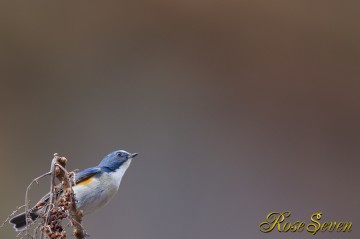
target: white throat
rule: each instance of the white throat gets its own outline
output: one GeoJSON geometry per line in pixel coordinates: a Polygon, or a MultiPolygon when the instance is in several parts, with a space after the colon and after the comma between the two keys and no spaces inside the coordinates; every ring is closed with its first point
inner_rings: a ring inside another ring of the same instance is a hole
{"type": "Polygon", "coordinates": [[[121,180],[126,171],[130,165],[132,159],[129,159],[124,163],[116,170],[112,173],[111,172],[111,176],[113,180],[117,185],[119,188],[121,180]]]}

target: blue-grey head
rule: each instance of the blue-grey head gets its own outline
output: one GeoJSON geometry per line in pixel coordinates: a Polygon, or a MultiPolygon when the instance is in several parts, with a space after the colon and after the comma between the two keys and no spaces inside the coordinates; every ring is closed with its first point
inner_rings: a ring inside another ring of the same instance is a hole
{"type": "Polygon", "coordinates": [[[138,155],[138,153],[130,153],[126,151],[122,150],[117,150],[112,152],[105,156],[99,165],[99,167],[101,167],[103,171],[108,172],[113,172],[120,168],[124,168],[126,171],[126,169],[129,165],[132,159],[138,155]]]}

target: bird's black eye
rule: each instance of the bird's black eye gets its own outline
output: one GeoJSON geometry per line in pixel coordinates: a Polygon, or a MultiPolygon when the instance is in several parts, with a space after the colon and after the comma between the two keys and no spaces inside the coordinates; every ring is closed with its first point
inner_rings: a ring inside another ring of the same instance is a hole
{"type": "Polygon", "coordinates": [[[118,158],[119,157],[123,157],[123,155],[120,151],[119,153],[117,153],[118,158]]]}

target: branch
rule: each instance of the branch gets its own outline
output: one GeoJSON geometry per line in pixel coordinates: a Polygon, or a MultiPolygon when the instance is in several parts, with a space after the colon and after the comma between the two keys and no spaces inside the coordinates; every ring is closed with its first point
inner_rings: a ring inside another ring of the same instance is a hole
{"type": "Polygon", "coordinates": [[[83,239],[88,236],[82,225],[83,211],[77,209],[75,195],[72,188],[75,183],[75,172],[68,172],[65,167],[66,167],[67,159],[55,153],[51,162],[50,171],[34,179],[28,186],[25,195],[25,205],[19,207],[14,211],[9,216],[3,223],[0,228],[21,208],[25,207],[26,225],[26,230],[19,233],[18,236],[35,239],[39,236],[40,239],[46,238],[53,239],[66,239],[66,230],[62,227],[62,222],[65,218],[68,221],[72,228],[73,235],[78,239],[83,239]],[[41,179],[50,175],[50,186],[49,197],[42,198],[31,210],[29,206],[28,194],[32,185],[41,179]],[[30,213],[36,212],[43,221],[32,221],[30,213]],[[30,225],[32,225],[35,224],[32,235],[29,233],[30,225]],[[61,184],[56,184],[57,179],[61,184]]]}
{"type": "Polygon", "coordinates": [[[87,235],[85,231],[82,226],[82,221],[83,213],[81,210],[77,210],[76,203],[76,201],[72,187],[74,183],[71,179],[75,180],[74,179],[75,174],[73,173],[69,173],[62,165],[56,164],[56,165],[60,170],[59,171],[63,173],[59,173],[58,178],[62,183],[62,186],[65,193],[65,198],[66,196],[69,200],[70,220],[71,218],[73,229],[73,235],[78,239],[82,239],[86,237],[87,235]]]}
{"type": "Polygon", "coordinates": [[[73,235],[78,239],[84,239],[87,235],[81,224],[83,215],[82,211],[77,210],[75,196],[72,187],[74,183],[74,172],[68,172],[65,168],[67,161],[67,159],[63,157],[60,157],[55,153],[51,165],[50,194],[50,200],[48,209],[46,215],[45,221],[47,225],[43,227],[43,231],[51,238],[65,238],[66,235],[60,223],[62,219],[69,218],[72,224],[73,235]],[[57,178],[61,183],[62,192],[59,199],[57,198],[58,194],[56,191],[57,187],[55,183],[57,178]]]}
{"type": "Polygon", "coordinates": [[[51,172],[48,172],[34,179],[28,186],[26,190],[25,197],[25,208],[26,224],[26,234],[28,234],[29,224],[29,218],[31,221],[31,218],[29,216],[29,206],[28,193],[32,185],[32,184],[36,182],[38,185],[38,180],[40,180],[42,178],[51,174],[51,172]]]}

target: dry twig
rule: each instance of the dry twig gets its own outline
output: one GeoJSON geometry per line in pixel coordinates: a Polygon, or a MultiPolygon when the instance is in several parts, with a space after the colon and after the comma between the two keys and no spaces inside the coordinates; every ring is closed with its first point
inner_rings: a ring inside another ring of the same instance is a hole
{"type": "Polygon", "coordinates": [[[25,207],[26,223],[26,230],[18,234],[17,236],[23,238],[30,238],[34,239],[38,237],[42,239],[45,237],[52,239],[66,239],[66,230],[63,228],[62,223],[65,218],[68,222],[67,225],[71,225],[73,234],[78,239],[83,239],[88,236],[83,228],[82,223],[83,212],[77,209],[75,196],[72,187],[74,185],[75,177],[75,173],[66,171],[66,167],[67,159],[54,154],[51,164],[50,171],[34,179],[27,188],[25,195],[25,205],[19,207],[14,211],[9,216],[0,227],[1,228],[16,212],[25,207]],[[31,210],[29,206],[28,194],[32,185],[39,180],[50,175],[50,186],[49,197],[39,201],[35,206],[35,208],[40,215],[39,216],[40,220],[33,222],[30,216],[31,210]],[[29,232],[30,226],[35,224],[32,235],[29,232]],[[61,184],[55,184],[57,179],[61,184]]]}

